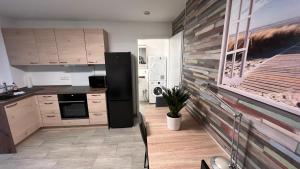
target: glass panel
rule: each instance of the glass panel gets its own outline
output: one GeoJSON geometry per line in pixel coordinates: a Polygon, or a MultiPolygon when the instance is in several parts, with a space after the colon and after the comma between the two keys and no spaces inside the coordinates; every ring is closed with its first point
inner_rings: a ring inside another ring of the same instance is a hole
{"type": "Polygon", "coordinates": [[[232,56],[234,55],[230,54],[232,55],[227,55],[226,58],[226,60],[224,72],[224,78],[227,77],[225,78],[230,78],[231,76],[232,61],[232,56]]]}
{"type": "Polygon", "coordinates": [[[236,22],[236,21],[238,18],[239,10],[240,6],[240,2],[243,0],[232,0],[232,6],[230,20],[231,23],[236,22]]]}
{"type": "Polygon", "coordinates": [[[249,14],[249,12],[251,0],[243,0],[242,5],[241,14],[240,19],[246,19],[249,14]]]}
{"type": "Polygon", "coordinates": [[[235,24],[230,24],[229,29],[229,35],[227,43],[227,51],[229,52],[234,50],[235,41],[235,37],[237,28],[237,23],[233,23],[235,24]]]}
{"type": "Polygon", "coordinates": [[[61,104],[61,109],[62,113],[61,111],[62,118],[77,118],[88,117],[88,114],[86,108],[85,103],[63,103],[65,104],[61,104]]]}
{"type": "Polygon", "coordinates": [[[240,52],[236,53],[235,58],[233,70],[233,74],[232,78],[233,78],[232,80],[236,83],[234,84],[239,84],[240,82],[240,76],[242,64],[242,57],[245,53],[245,51],[240,52]]]}
{"type": "Polygon", "coordinates": [[[147,64],[146,49],[147,48],[139,48],[139,64],[145,64],[143,65],[147,64]]]}
{"type": "Polygon", "coordinates": [[[242,20],[241,20],[239,24],[239,29],[238,38],[238,42],[237,49],[243,48],[245,44],[244,43],[246,42],[246,38],[248,38],[244,35],[246,35],[247,28],[247,24],[248,20],[246,19],[242,20]]]}

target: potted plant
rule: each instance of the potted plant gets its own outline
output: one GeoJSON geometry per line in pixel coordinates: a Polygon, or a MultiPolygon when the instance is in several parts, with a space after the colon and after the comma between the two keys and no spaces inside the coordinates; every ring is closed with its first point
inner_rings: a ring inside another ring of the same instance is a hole
{"type": "Polygon", "coordinates": [[[180,87],[174,87],[171,89],[170,89],[163,87],[163,94],[162,92],[163,97],[168,105],[170,111],[171,112],[167,113],[167,125],[170,130],[179,130],[181,125],[181,114],[179,113],[182,108],[186,105],[186,101],[189,99],[190,95],[184,88],[180,87]]]}

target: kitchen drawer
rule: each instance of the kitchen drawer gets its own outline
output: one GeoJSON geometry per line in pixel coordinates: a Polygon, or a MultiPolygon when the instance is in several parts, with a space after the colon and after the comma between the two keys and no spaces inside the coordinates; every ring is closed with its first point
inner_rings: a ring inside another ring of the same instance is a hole
{"type": "Polygon", "coordinates": [[[101,124],[106,125],[107,123],[107,113],[105,112],[100,112],[98,113],[90,113],[89,116],[90,124],[101,124]]]}
{"type": "Polygon", "coordinates": [[[42,102],[47,101],[57,101],[58,99],[57,95],[38,95],[38,100],[42,102]]]}
{"type": "Polygon", "coordinates": [[[96,93],[92,94],[87,94],[87,99],[90,100],[105,100],[105,93],[96,93]]]}
{"type": "Polygon", "coordinates": [[[40,110],[42,114],[47,113],[53,113],[60,114],[59,106],[58,101],[41,101],[39,102],[40,108],[40,110]]]}
{"type": "Polygon", "coordinates": [[[78,126],[85,125],[89,125],[89,119],[80,119],[76,120],[62,120],[62,124],[65,126],[78,126]]]}
{"type": "Polygon", "coordinates": [[[43,122],[43,126],[58,126],[62,125],[62,122],[60,114],[56,114],[46,113],[42,115],[43,122]]]}
{"type": "Polygon", "coordinates": [[[88,100],[88,107],[89,113],[107,112],[105,111],[107,111],[106,106],[106,101],[104,100],[88,100]]]}

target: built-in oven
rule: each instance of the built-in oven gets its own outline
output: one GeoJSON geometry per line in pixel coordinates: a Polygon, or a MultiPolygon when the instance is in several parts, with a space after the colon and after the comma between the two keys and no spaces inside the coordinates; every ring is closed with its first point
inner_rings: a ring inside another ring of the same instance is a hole
{"type": "Polygon", "coordinates": [[[76,119],[89,118],[87,103],[87,99],[86,94],[58,94],[58,98],[60,110],[61,115],[62,119],[76,119]]]}

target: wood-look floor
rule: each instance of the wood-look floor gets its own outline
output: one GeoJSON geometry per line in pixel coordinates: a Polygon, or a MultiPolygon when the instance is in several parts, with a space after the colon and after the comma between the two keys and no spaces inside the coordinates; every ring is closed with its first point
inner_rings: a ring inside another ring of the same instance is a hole
{"type": "Polygon", "coordinates": [[[180,131],[171,131],[167,129],[166,122],[166,113],[168,112],[168,108],[157,108],[153,105],[141,105],[142,114],[145,116],[145,120],[147,124],[148,136],[148,145],[149,157],[150,169],[199,169],[202,158],[210,165],[210,158],[213,156],[220,155],[225,156],[225,154],[221,148],[217,144],[186,110],[182,110],[182,127],[180,131]]]}

